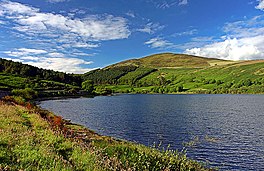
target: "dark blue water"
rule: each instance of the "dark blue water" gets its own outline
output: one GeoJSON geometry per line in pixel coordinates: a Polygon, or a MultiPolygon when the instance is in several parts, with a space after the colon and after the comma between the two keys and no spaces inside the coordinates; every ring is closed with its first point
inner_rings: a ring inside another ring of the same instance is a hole
{"type": "Polygon", "coordinates": [[[133,141],[147,145],[159,144],[161,142],[164,147],[170,145],[171,148],[181,150],[185,146],[187,150],[187,156],[193,159],[208,163],[211,166],[216,166],[223,170],[264,170],[264,95],[119,95],[108,97],[104,96],[92,98],[87,98],[56,100],[42,101],[40,106],[75,122],[84,125],[93,130],[101,134],[133,141]]]}

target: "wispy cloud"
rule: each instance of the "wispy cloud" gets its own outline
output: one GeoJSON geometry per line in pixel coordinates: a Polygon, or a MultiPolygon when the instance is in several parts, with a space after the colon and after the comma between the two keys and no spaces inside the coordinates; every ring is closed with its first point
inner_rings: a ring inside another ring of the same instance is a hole
{"type": "Polygon", "coordinates": [[[253,36],[262,35],[264,34],[264,16],[256,16],[250,19],[243,20],[232,22],[226,23],[224,27],[223,26],[223,31],[227,34],[231,36],[236,38],[245,37],[249,37],[253,36]]]}
{"type": "Polygon", "coordinates": [[[145,42],[144,44],[147,45],[152,48],[163,49],[168,49],[173,48],[174,44],[162,38],[158,37],[154,38],[153,38],[145,42]]]}
{"type": "Polygon", "coordinates": [[[45,0],[48,2],[53,3],[57,3],[61,2],[70,1],[68,0],[45,0]]]}
{"type": "Polygon", "coordinates": [[[185,50],[185,53],[192,54],[200,56],[211,57],[223,59],[236,60],[259,59],[264,58],[264,27],[263,16],[257,16],[250,19],[243,20],[230,23],[226,23],[223,29],[225,34],[217,41],[211,42],[206,44],[202,46],[199,46],[185,50]]]}
{"type": "MultiPolygon", "coordinates": [[[[13,60],[33,60],[25,62],[33,65],[45,68],[49,67],[51,69],[68,72],[75,72],[85,71],[88,69],[84,69],[79,65],[91,63],[76,58],[80,56],[88,56],[84,51],[90,50],[99,47],[102,41],[125,39],[129,37],[131,33],[128,26],[128,22],[126,18],[106,14],[100,15],[84,15],[83,11],[77,10],[73,11],[74,13],[78,13],[79,18],[76,18],[75,15],[71,16],[54,13],[42,12],[41,9],[33,7],[32,6],[16,2],[6,0],[0,2],[0,17],[6,22],[1,22],[0,26],[6,29],[13,36],[25,42],[29,48],[18,47],[18,48],[5,52],[5,54],[11,57],[17,57],[13,60]],[[59,60],[66,61],[61,67],[58,66],[59,60]],[[76,53],[71,53],[74,49],[76,53]],[[39,60],[35,60],[38,56],[39,60]],[[70,69],[71,67],[76,69],[70,69]]],[[[60,2],[63,0],[50,0],[50,2],[60,2]]]]}
{"type": "Polygon", "coordinates": [[[151,34],[155,33],[156,32],[165,28],[165,26],[163,25],[159,25],[161,24],[157,23],[149,22],[151,23],[147,23],[144,27],[144,28],[137,29],[137,31],[146,33],[151,34]]]}
{"type": "Polygon", "coordinates": [[[183,5],[187,5],[188,4],[188,0],[179,0],[178,6],[179,4],[179,6],[183,5]]]}
{"type": "Polygon", "coordinates": [[[128,28],[126,19],[119,17],[115,17],[111,15],[106,15],[102,16],[96,15],[91,15],[81,19],[77,18],[73,19],[67,17],[59,14],[47,13],[40,12],[40,10],[29,6],[14,2],[6,1],[0,4],[0,10],[6,19],[8,19],[19,25],[12,28],[27,35],[44,35],[48,37],[49,35],[54,36],[54,35],[60,37],[66,33],[69,38],[75,38],[79,37],[86,41],[94,41],[111,40],[127,38],[131,34],[128,28]]]}
{"type": "Polygon", "coordinates": [[[258,0],[259,4],[255,7],[257,9],[264,10],[264,0],[258,0]]]}
{"type": "Polygon", "coordinates": [[[197,47],[201,47],[210,43],[216,40],[214,40],[214,37],[203,36],[205,37],[195,37],[191,38],[189,42],[181,44],[178,44],[174,46],[177,49],[183,50],[190,49],[197,47]]]}
{"type": "Polygon", "coordinates": [[[134,18],[136,17],[135,13],[133,11],[129,11],[125,14],[128,16],[134,18]]]}
{"type": "Polygon", "coordinates": [[[19,57],[31,55],[35,55],[44,54],[48,52],[44,50],[35,49],[21,48],[17,49],[13,50],[15,51],[9,51],[3,52],[9,56],[15,57],[19,57]]]}
{"type": "Polygon", "coordinates": [[[185,31],[181,32],[175,33],[171,36],[177,37],[175,36],[188,36],[196,34],[198,31],[197,29],[192,29],[190,30],[185,31]]]}
{"type": "Polygon", "coordinates": [[[187,5],[188,4],[188,0],[149,0],[147,1],[155,5],[156,8],[161,9],[167,9],[172,7],[176,5],[181,6],[187,5]]]}
{"type": "Polygon", "coordinates": [[[152,3],[156,8],[161,9],[167,9],[172,7],[178,4],[178,0],[149,0],[146,2],[152,3]]]}

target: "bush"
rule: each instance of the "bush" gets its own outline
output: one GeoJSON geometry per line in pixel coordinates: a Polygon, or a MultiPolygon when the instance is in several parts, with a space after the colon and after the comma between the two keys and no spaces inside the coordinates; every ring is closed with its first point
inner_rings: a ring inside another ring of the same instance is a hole
{"type": "Polygon", "coordinates": [[[15,89],[11,91],[12,95],[19,96],[27,100],[29,100],[37,97],[38,95],[37,91],[34,90],[30,88],[27,88],[23,89],[15,89]]]}
{"type": "Polygon", "coordinates": [[[93,81],[89,80],[82,82],[82,89],[86,90],[89,94],[92,94],[94,90],[94,86],[93,81]]]}

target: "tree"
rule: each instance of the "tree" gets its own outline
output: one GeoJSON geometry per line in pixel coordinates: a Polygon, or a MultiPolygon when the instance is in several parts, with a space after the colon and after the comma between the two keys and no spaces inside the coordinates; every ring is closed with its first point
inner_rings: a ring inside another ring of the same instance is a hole
{"type": "Polygon", "coordinates": [[[93,81],[89,80],[85,80],[87,81],[82,82],[82,89],[86,90],[88,93],[92,94],[94,89],[94,86],[93,81]]]}
{"type": "Polygon", "coordinates": [[[24,89],[16,89],[12,90],[12,94],[16,96],[19,96],[27,100],[30,100],[37,97],[38,95],[37,91],[34,90],[30,88],[26,88],[24,89]]]}

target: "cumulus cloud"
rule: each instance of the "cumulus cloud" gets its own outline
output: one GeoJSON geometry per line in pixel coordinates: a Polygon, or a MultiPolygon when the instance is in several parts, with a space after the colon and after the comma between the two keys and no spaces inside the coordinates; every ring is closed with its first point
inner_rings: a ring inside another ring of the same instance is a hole
{"type": "Polygon", "coordinates": [[[174,45],[174,44],[168,41],[163,39],[164,38],[157,37],[155,38],[153,38],[148,41],[143,44],[145,44],[152,48],[164,49],[168,49],[173,47],[174,45]]]}
{"type": "Polygon", "coordinates": [[[222,59],[233,60],[240,60],[259,59],[264,58],[264,48],[261,48],[264,42],[264,36],[257,36],[259,37],[246,38],[238,39],[234,38],[232,39],[228,38],[223,41],[210,44],[204,46],[200,48],[196,48],[188,49],[184,53],[200,56],[216,58],[222,59]]]}
{"type": "Polygon", "coordinates": [[[70,73],[84,73],[89,71],[92,69],[83,68],[79,65],[90,64],[93,62],[88,62],[81,59],[75,58],[63,58],[57,57],[53,58],[45,57],[41,57],[43,58],[38,58],[38,60],[36,61],[29,61],[23,62],[37,67],[58,71],[70,73]]]}
{"type": "Polygon", "coordinates": [[[258,0],[259,4],[255,7],[257,9],[264,10],[264,0],[258,0]]]}
{"type": "Polygon", "coordinates": [[[137,31],[146,33],[151,34],[152,34],[160,30],[162,30],[165,26],[159,24],[159,23],[155,23],[151,22],[147,24],[143,27],[145,28],[137,29],[137,31]]]}
{"type": "MultiPolygon", "coordinates": [[[[52,69],[52,70],[64,72],[69,73],[82,73],[90,71],[92,69],[89,69],[81,67],[81,65],[88,65],[92,63],[92,61],[86,61],[82,59],[65,57],[66,56],[62,53],[58,52],[48,52],[45,50],[38,49],[18,48],[20,49],[15,49],[11,51],[8,51],[4,52],[4,53],[13,58],[5,58],[7,59],[15,61],[21,62],[38,67],[48,69],[52,69]]],[[[82,53],[83,56],[86,53],[82,53]]]]}
{"type": "Polygon", "coordinates": [[[200,56],[216,58],[232,60],[237,60],[260,59],[264,59],[264,27],[263,16],[257,16],[247,20],[239,21],[230,23],[226,23],[223,29],[225,35],[221,36],[219,40],[209,43],[199,47],[190,48],[185,50],[185,53],[200,56]]]}

